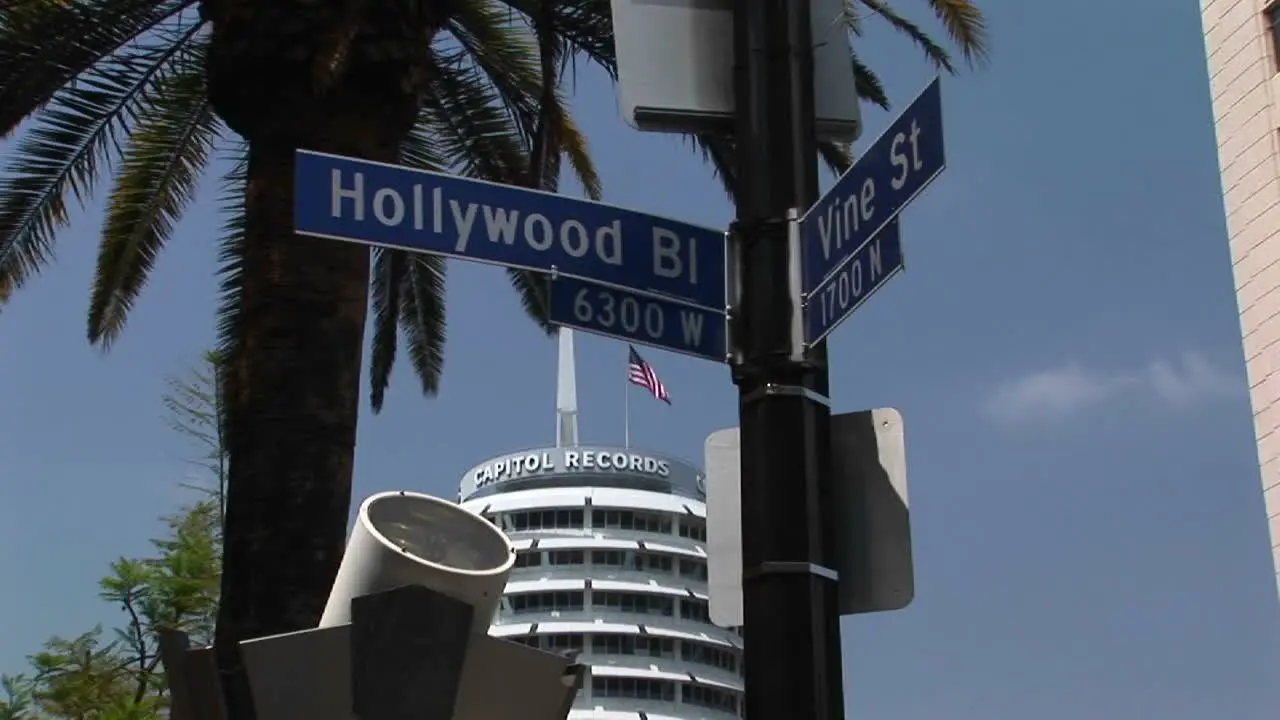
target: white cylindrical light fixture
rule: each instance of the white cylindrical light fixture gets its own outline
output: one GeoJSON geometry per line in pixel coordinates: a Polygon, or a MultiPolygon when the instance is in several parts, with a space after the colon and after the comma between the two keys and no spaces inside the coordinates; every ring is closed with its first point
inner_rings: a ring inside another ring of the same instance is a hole
{"type": "Polygon", "coordinates": [[[516,556],[508,537],[484,518],[451,502],[425,494],[395,491],[371,495],[362,503],[338,573],[319,626],[323,628],[350,623],[352,598],[407,585],[423,586],[462,601],[474,607],[473,632],[485,632],[490,625],[516,556]]]}

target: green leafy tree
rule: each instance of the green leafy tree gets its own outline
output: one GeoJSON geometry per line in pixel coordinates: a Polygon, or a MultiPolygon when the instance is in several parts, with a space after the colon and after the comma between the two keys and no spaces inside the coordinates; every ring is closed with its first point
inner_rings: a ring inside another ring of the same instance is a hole
{"type": "Polygon", "coordinates": [[[154,552],[146,558],[120,558],[111,564],[109,574],[100,581],[99,597],[121,610],[122,622],[111,634],[99,626],[72,638],[53,637],[30,659],[29,673],[0,678],[0,720],[162,720],[167,706],[167,689],[158,651],[158,631],[169,627],[189,633],[194,644],[211,644],[218,600],[222,529],[222,485],[219,469],[225,465],[226,448],[218,442],[217,419],[219,415],[213,357],[206,357],[203,365],[184,380],[173,379],[164,400],[174,427],[197,444],[201,451],[200,475],[184,485],[198,494],[196,500],[163,519],[166,533],[152,541],[154,552]]]}
{"type": "MultiPolygon", "coordinates": [[[[581,135],[565,110],[561,81],[574,58],[584,56],[615,74],[608,0],[279,0],[0,0],[0,137],[26,123],[0,182],[0,303],[30,279],[51,258],[56,232],[66,224],[68,199],[84,200],[108,174],[111,186],[88,313],[89,341],[107,347],[117,339],[154,263],[215,155],[227,154],[233,162],[225,181],[226,230],[219,242],[222,301],[218,316],[227,444],[226,547],[217,643],[224,672],[237,671],[236,640],[313,626],[321,611],[342,554],[349,508],[366,316],[372,308],[371,402],[380,407],[401,337],[425,392],[436,391],[443,362],[445,264],[437,257],[295,237],[292,222],[294,152],[305,148],[555,190],[563,158],[592,198],[601,190],[581,135]]],[[[982,17],[970,0],[925,0],[966,57],[979,57],[984,50],[982,17]]],[[[858,34],[865,12],[881,16],[915,40],[942,69],[952,69],[945,50],[883,0],[852,0],[845,21],[858,34]]],[[[509,274],[526,310],[545,325],[545,283],[518,270],[509,274]]],[[[694,140],[733,192],[733,142],[701,135],[694,140]]],[[[871,70],[854,57],[860,95],[887,107],[883,90],[871,70]]],[[[847,148],[824,143],[820,157],[838,171],[849,164],[847,148]]],[[[242,696],[228,698],[233,716],[246,715],[242,696]]]]}
{"type": "Polygon", "coordinates": [[[32,683],[27,675],[2,675],[0,679],[0,691],[4,696],[0,701],[0,720],[27,720],[32,717],[33,708],[32,691],[32,683]]]}

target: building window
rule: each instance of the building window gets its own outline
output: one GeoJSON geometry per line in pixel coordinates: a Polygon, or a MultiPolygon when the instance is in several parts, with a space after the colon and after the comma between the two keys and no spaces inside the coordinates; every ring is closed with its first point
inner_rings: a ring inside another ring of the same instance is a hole
{"type": "Polygon", "coordinates": [[[542,553],[536,551],[532,552],[525,551],[517,554],[514,563],[514,567],[518,568],[529,567],[536,567],[542,565],[542,553]]]}
{"type": "Polygon", "coordinates": [[[634,698],[643,700],[674,701],[675,697],[675,688],[672,682],[667,681],[636,678],[612,677],[595,677],[592,681],[592,692],[594,697],[609,697],[634,698]]]}
{"type": "Polygon", "coordinates": [[[674,658],[674,641],[669,638],[614,634],[601,634],[592,636],[592,652],[601,654],[622,655],[636,655],[660,658],[674,658]]]}
{"type": "Polygon", "coordinates": [[[584,606],[584,593],[580,591],[555,591],[547,592],[527,593],[512,595],[508,599],[512,613],[516,614],[531,613],[541,613],[555,611],[582,611],[584,606]]]}
{"type": "Polygon", "coordinates": [[[599,567],[607,567],[622,568],[626,566],[626,552],[619,550],[593,550],[591,558],[593,565],[599,567]]]}
{"type": "Polygon", "coordinates": [[[684,641],[681,646],[681,659],[685,661],[714,667],[736,673],[738,669],[738,659],[736,653],[732,650],[688,641],[684,641]]]}
{"type": "Polygon", "coordinates": [[[584,552],[581,550],[553,550],[548,552],[548,564],[557,566],[572,565],[577,565],[579,566],[584,564],[584,552]]]}
{"type": "Polygon", "coordinates": [[[598,510],[593,510],[592,517],[593,529],[614,529],[664,534],[670,534],[672,527],[671,518],[654,513],[626,510],[598,510]]]}
{"type": "Polygon", "coordinates": [[[703,685],[690,684],[682,686],[682,703],[701,706],[725,711],[736,714],[738,710],[738,700],[736,695],[729,691],[703,685]]]}
{"type": "Polygon", "coordinates": [[[1268,33],[1271,38],[1273,57],[1278,69],[1280,69],[1280,2],[1272,2],[1264,11],[1264,17],[1267,27],[1268,33]]]}
{"type": "Polygon", "coordinates": [[[592,552],[591,557],[592,565],[599,567],[650,573],[674,574],[676,565],[675,561],[671,556],[650,552],[645,552],[614,550],[597,550],[592,552]]]}
{"type": "Polygon", "coordinates": [[[551,652],[570,651],[582,651],[584,647],[584,636],[579,633],[559,633],[553,634],[526,636],[514,640],[524,644],[551,652]]]}
{"type": "Polygon", "coordinates": [[[706,542],[706,528],[704,520],[695,518],[681,518],[679,525],[679,536],[702,542],[706,542]]]}
{"type": "Polygon", "coordinates": [[[506,518],[511,531],[547,530],[570,529],[582,529],[584,525],[584,511],[580,509],[561,509],[559,510],[541,510],[509,513],[506,518]]]}
{"type": "Polygon", "coordinates": [[[680,576],[706,582],[708,578],[707,564],[701,561],[686,559],[679,560],[679,572],[680,576]]]}
{"type": "Polygon", "coordinates": [[[670,617],[674,615],[675,600],[670,597],[640,594],[636,593],[602,591],[592,593],[593,608],[606,611],[657,615],[670,617]]]}
{"type": "Polygon", "coordinates": [[[673,561],[670,556],[651,553],[636,553],[633,557],[633,569],[639,571],[654,571],[666,573],[672,573],[673,561]]]}
{"type": "Polygon", "coordinates": [[[706,601],[687,599],[680,599],[680,617],[684,619],[707,623],[711,622],[709,615],[709,607],[706,601]]]}

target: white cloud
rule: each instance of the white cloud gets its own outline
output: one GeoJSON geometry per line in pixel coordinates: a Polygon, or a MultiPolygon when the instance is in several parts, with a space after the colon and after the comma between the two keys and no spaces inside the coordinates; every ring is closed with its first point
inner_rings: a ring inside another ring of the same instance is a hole
{"type": "Polygon", "coordinates": [[[1180,366],[1161,361],[1154,362],[1147,368],[1146,379],[1157,396],[1170,404],[1185,405],[1208,399],[1241,395],[1247,391],[1247,384],[1243,378],[1229,374],[1199,355],[1189,354],[1183,356],[1180,366]]]}
{"type": "Polygon", "coordinates": [[[1181,408],[1224,397],[1242,395],[1246,389],[1244,380],[1223,370],[1199,354],[1187,353],[1175,360],[1159,359],[1142,368],[1128,372],[1109,372],[1083,367],[1075,363],[1032,373],[999,385],[988,398],[984,409],[992,418],[1001,422],[1045,421],[1059,419],[1092,407],[1128,400],[1153,399],[1168,406],[1181,408]]]}
{"type": "Polygon", "coordinates": [[[987,403],[987,411],[998,420],[1015,420],[1033,417],[1052,418],[1064,416],[1102,402],[1117,389],[1115,380],[1090,373],[1076,365],[1069,365],[1058,368],[1037,372],[1005,383],[997,388],[987,403]]]}

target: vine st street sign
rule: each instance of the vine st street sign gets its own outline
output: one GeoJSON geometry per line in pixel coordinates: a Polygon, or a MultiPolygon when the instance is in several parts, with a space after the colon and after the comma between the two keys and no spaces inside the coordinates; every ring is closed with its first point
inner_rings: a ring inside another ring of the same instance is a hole
{"type": "Polygon", "coordinates": [[[865,253],[861,272],[869,272],[872,251],[877,247],[867,242],[889,230],[890,223],[945,167],[940,82],[936,77],[800,220],[800,243],[802,251],[802,291],[805,309],[805,342],[811,345],[824,337],[880,284],[901,269],[900,241],[896,228],[881,240],[880,249],[897,248],[897,267],[883,266],[887,274],[864,277],[863,293],[856,300],[852,293],[847,313],[834,306],[832,292],[839,292],[843,281],[852,291],[853,267],[859,255],[865,253]]]}
{"type": "Polygon", "coordinates": [[[799,221],[803,256],[803,292],[811,293],[864,243],[893,218],[945,168],[939,79],[935,79],[806,213],[799,221]]]}
{"type": "Polygon", "coordinates": [[[821,341],[840,323],[850,315],[893,276],[905,269],[898,218],[894,218],[878,233],[860,247],[808,297],[804,310],[805,342],[811,346],[821,341]]]}

